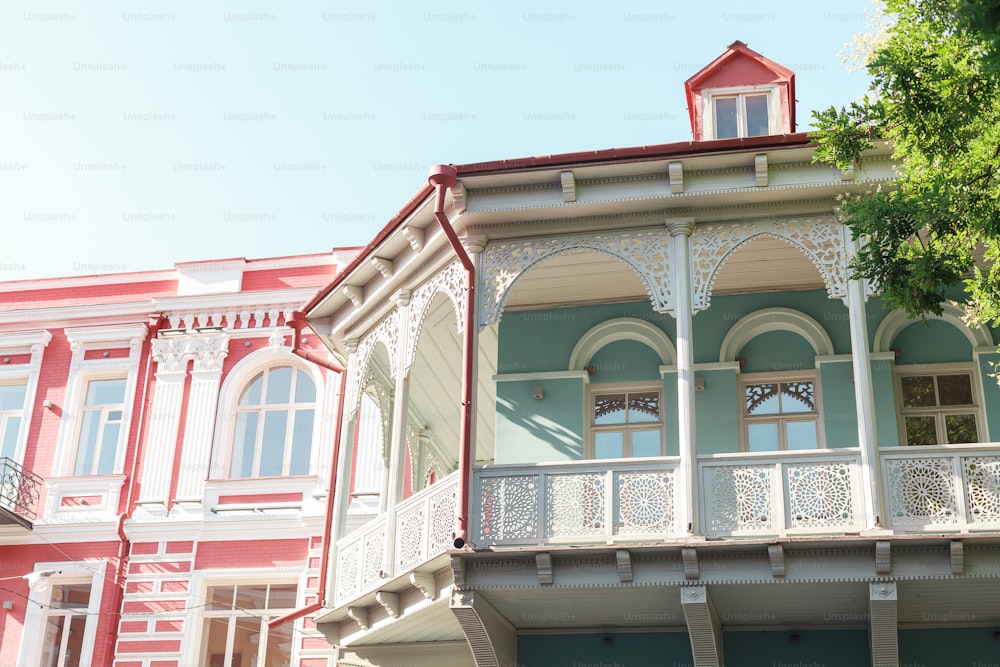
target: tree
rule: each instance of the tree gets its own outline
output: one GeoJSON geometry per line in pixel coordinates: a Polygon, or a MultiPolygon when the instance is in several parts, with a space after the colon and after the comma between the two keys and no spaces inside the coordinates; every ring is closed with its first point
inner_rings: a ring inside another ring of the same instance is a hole
{"type": "Polygon", "coordinates": [[[980,321],[1000,324],[1000,189],[1000,0],[886,0],[887,19],[878,38],[869,38],[865,65],[872,80],[870,95],[850,106],[813,113],[816,124],[817,160],[841,167],[862,166],[862,155],[879,137],[890,140],[899,166],[899,177],[890,188],[876,188],[843,199],[840,213],[856,238],[866,241],[851,267],[855,277],[869,279],[892,307],[904,309],[911,316],[941,313],[947,289],[965,283],[969,312],[980,321]]]}

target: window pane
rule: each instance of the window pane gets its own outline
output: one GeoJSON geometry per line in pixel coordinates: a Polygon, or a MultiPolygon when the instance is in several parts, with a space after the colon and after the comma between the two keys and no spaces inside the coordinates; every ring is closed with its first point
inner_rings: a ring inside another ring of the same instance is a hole
{"type": "Polygon", "coordinates": [[[316,393],[314,383],[306,372],[298,370],[296,374],[295,399],[296,403],[310,402],[314,402],[316,393]]]}
{"type": "Polygon", "coordinates": [[[791,421],[785,423],[786,433],[786,448],[790,450],[813,449],[818,447],[816,422],[812,421],[791,421]]]}
{"type": "Polygon", "coordinates": [[[631,442],[632,448],[631,455],[634,457],[657,457],[662,455],[661,448],[661,430],[653,430],[633,431],[631,434],[631,442]]]}
{"type": "Polygon", "coordinates": [[[762,384],[750,384],[745,386],[746,413],[748,416],[768,414],[777,414],[780,410],[778,395],[778,383],[764,383],[762,384]]]}
{"type": "Polygon", "coordinates": [[[976,425],[976,417],[972,414],[961,414],[957,415],[945,415],[945,421],[948,444],[967,443],[971,443],[978,442],[978,437],[976,425]]]}
{"type": "Polygon", "coordinates": [[[747,136],[766,136],[770,134],[768,119],[768,97],[765,93],[760,95],[749,95],[744,97],[746,113],[747,129],[747,136]]]}
{"type": "Polygon", "coordinates": [[[203,657],[200,663],[212,667],[243,667],[241,663],[234,659],[230,660],[228,666],[226,660],[226,648],[228,627],[230,618],[216,618],[214,619],[206,619],[203,629],[203,657]]]}
{"type": "Polygon", "coordinates": [[[17,438],[21,422],[21,416],[0,418],[0,436],[2,436],[2,441],[0,441],[0,457],[4,457],[13,458],[15,453],[17,438]]]}
{"type": "Polygon", "coordinates": [[[243,667],[247,665],[261,665],[256,660],[262,635],[261,621],[254,619],[247,619],[236,617],[235,622],[236,628],[234,636],[233,651],[233,660],[232,664],[236,667],[243,667]],[[236,656],[240,656],[240,661],[236,661],[236,656]]]}
{"type": "Polygon", "coordinates": [[[594,434],[595,459],[618,458],[624,457],[623,436],[621,432],[603,432],[594,434]]]}
{"type": "Polygon", "coordinates": [[[781,383],[781,413],[808,413],[815,412],[815,403],[813,382],[809,381],[781,383]]]}
{"type": "Polygon", "coordinates": [[[96,473],[100,475],[111,474],[114,472],[120,428],[120,423],[107,423],[104,428],[98,456],[98,463],[96,473]]]}
{"type": "Polygon", "coordinates": [[[240,406],[260,405],[261,394],[263,382],[263,372],[257,376],[245,390],[239,402],[240,406]]]}
{"type": "Polygon", "coordinates": [[[88,387],[86,405],[90,406],[101,405],[114,405],[124,403],[126,379],[108,379],[106,380],[93,380],[88,383],[88,387]]]}
{"type": "Polygon", "coordinates": [[[277,628],[268,630],[265,658],[262,665],[273,665],[277,667],[283,667],[291,664],[291,652],[293,641],[293,626],[289,624],[277,628]]]}
{"type": "Polygon", "coordinates": [[[65,667],[80,667],[81,663],[81,656],[83,649],[83,642],[86,624],[86,617],[82,615],[75,615],[70,619],[69,636],[67,647],[67,653],[65,657],[65,667]]]}
{"type": "Polygon", "coordinates": [[[60,609],[71,609],[84,611],[89,607],[90,601],[90,584],[77,584],[73,585],[53,585],[49,606],[60,609]]]}
{"type": "Polygon", "coordinates": [[[238,585],[236,592],[236,601],[235,606],[239,609],[248,610],[263,609],[267,608],[267,585],[238,585]]]}
{"type": "Polygon", "coordinates": [[[62,632],[66,619],[64,616],[47,616],[42,646],[41,660],[40,664],[46,667],[58,665],[58,659],[61,646],[62,636],[62,632]]]}
{"type": "Polygon", "coordinates": [[[629,423],[647,423],[660,421],[659,396],[659,392],[654,391],[652,392],[646,392],[630,393],[628,399],[628,413],[627,418],[629,423]]]}
{"type": "Polygon", "coordinates": [[[253,477],[253,463],[256,444],[256,440],[259,412],[237,414],[234,438],[233,458],[231,476],[239,478],[253,477]]]}
{"type": "Polygon", "coordinates": [[[910,416],[905,418],[905,425],[907,445],[934,445],[938,444],[934,417],[930,416],[910,416]]]}
{"type": "Polygon", "coordinates": [[[0,385],[0,410],[19,410],[23,409],[26,395],[26,385],[20,384],[14,384],[10,385],[0,385]]]}
{"type": "Polygon", "coordinates": [[[724,138],[738,137],[737,122],[737,97],[730,98],[715,98],[714,102],[715,106],[715,138],[719,139],[724,138]]]}
{"type": "Polygon", "coordinates": [[[314,413],[312,409],[295,411],[293,424],[291,460],[288,475],[304,475],[309,474],[314,413]]]}
{"type": "Polygon", "coordinates": [[[594,401],[594,424],[600,425],[607,424],[623,424],[626,420],[626,395],[623,393],[605,394],[595,396],[594,401]]]}
{"type": "Polygon", "coordinates": [[[284,404],[290,402],[291,391],[292,367],[279,367],[268,370],[266,397],[266,403],[270,405],[277,404],[284,404]]]}
{"type": "Polygon", "coordinates": [[[232,610],[234,592],[235,586],[214,586],[208,588],[206,598],[207,602],[206,609],[211,610],[232,610]]]}
{"type": "Polygon", "coordinates": [[[932,376],[907,376],[900,378],[901,384],[903,403],[904,408],[936,406],[936,403],[934,388],[934,380],[932,376]]]}
{"type": "Polygon", "coordinates": [[[940,405],[974,405],[972,391],[971,376],[966,374],[959,374],[957,375],[941,375],[937,377],[939,400],[940,405]]]}
{"type": "Polygon", "coordinates": [[[80,438],[77,454],[75,470],[75,475],[87,475],[92,474],[101,416],[100,411],[86,411],[83,415],[80,438]]]}
{"type": "Polygon", "coordinates": [[[752,423],[747,425],[748,439],[748,450],[751,452],[774,451],[778,451],[778,424],[774,423],[752,423]]]}
{"type": "Polygon", "coordinates": [[[268,601],[267,605],[269,610],[294,609],[296,605],[297,586],[293,584],[270,586],[268,601]]]}
{"type": "Polygon", "coordinates": [[[281,410],[264,413],[264,424],[261,445],[261,453],[259,469],[259,476],[279,476],[283,474],[288,412],[281,410]]]}

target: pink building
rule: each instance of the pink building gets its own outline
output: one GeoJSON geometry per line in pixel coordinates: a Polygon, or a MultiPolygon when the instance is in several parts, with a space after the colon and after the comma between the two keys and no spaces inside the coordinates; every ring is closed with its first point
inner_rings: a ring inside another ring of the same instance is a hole
{"type": "MultiPolygon", "coordinates": [[[[338,374],[293,354],[294,330],[286,325],[291,313],[334,277],[357,250],[339,248],[329,253],[255,260],[236,259],[183,263],[162,271],[0,283],[0,580],[0,665],[155,667],[183,665],[301,665],[311,667],[333,665],[332,648],[303,618],[269,630],[267,621],[317,602],[339,386],[338,374]]],[[[301,354],[326,349],[309,334],[301,337],[301,354]]]]}

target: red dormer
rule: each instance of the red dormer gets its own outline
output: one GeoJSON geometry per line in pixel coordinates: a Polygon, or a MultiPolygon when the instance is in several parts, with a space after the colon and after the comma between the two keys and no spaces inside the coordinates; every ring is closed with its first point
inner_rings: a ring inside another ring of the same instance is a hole
{"type": "Polygon", "coordinates": [[[795,80],[793,72],[750,49],[742,41],[734,41],[725,52],[686,81],[685,88],[693,136],[695,141],[742,137],[791,134],[795,127],[795,80]]]}

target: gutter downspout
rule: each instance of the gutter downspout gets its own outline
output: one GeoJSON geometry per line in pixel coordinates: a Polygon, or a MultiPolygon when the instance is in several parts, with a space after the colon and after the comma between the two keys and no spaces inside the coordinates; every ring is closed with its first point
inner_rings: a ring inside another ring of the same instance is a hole
{"type": "Polygon", "coordinates": [[[460,471],[457,504],[456,529],[454,535],[454,547],[461,550],[468,542],[468,526],[472,457],[472,406],[474,346],[475,308],[475,267],[457,236],[444,210],[445,191],[456,184],[458,169],[449,165],[438,165],[432,168],[428,180],[435,189],[436,196],[434,214],[443,231],[465,271],[466,301],[463,344],[462,389],[460,428],[460,445],[458,466],[460,471]]]}
{"type": "Polygon", "coordinates": [[[293,329],[292,353],[306,360],[336,373],[340,376],[340,381],[333,449],[329,477],[329,489],[326,501],[321,557],[318,582],[318,598],[316,602],[272,620],[268,624],[269,629],[273,629],[318,611],[325,605],[325,594],[330,552],[330,543],[332,532],[332,516],[334,509],[334,491],[337,479],[337,463],[339,459],[341,443],[341,434],[346,393],[344,368],[311,351],[301,348],[302,329],[309,325],[302,311],[295,311],[285,324],[293,329]]]}
{"type": "Polygon", "coordinates": [[[110,629],[104,661],[96,664],[111,664],[114,660],[124,596],[127,560],[131,543],[124,530],[124,522],[131,517],[135,507],[135,492],[144,439],[143,434],[149,400],[149,392],[152,363],[152,339],[156,338],[159,330],[166,322],[162,314],[150,314],[149,332],[143,344],[147,349],[145,377],[143,383],[142,398],[136,428],[136,445],[129,477],[124,512],[119,513],[117,521],[117,534],[120,541],[117,570],[115,577],[115,601],[114,612],[118,617],[118,622],[110,629]]]}

